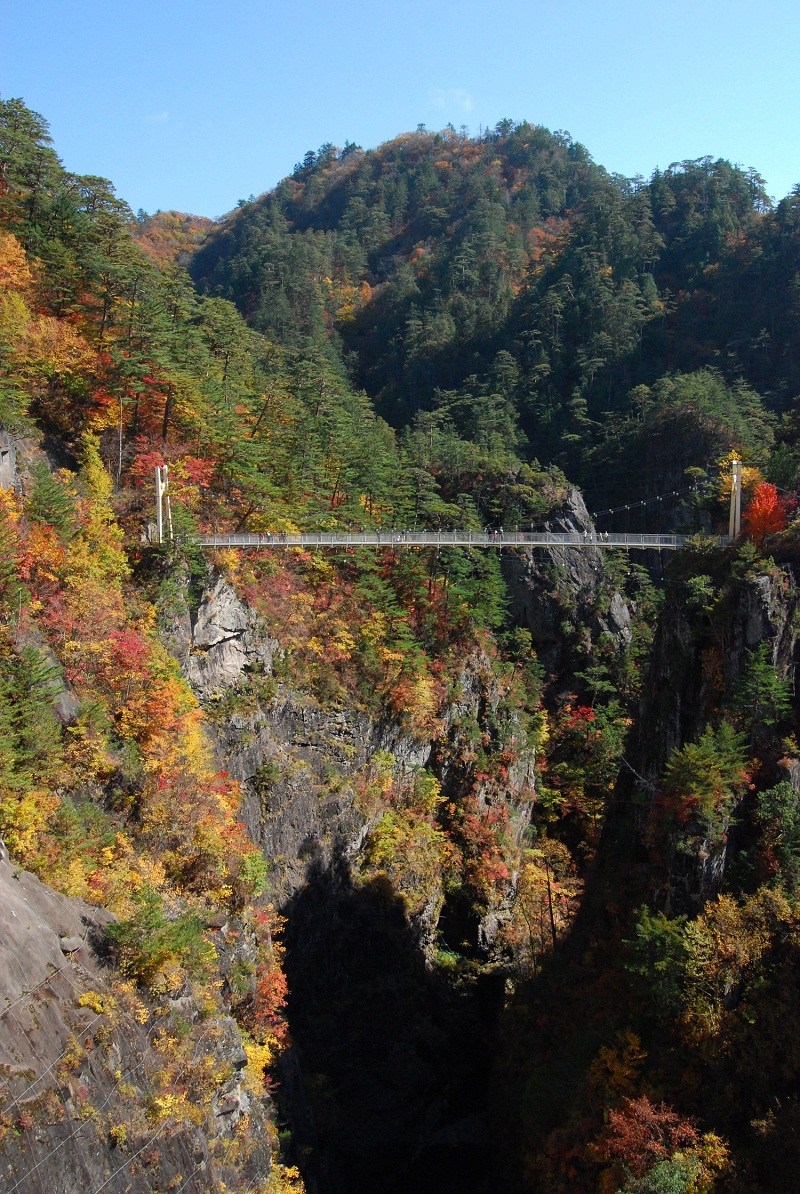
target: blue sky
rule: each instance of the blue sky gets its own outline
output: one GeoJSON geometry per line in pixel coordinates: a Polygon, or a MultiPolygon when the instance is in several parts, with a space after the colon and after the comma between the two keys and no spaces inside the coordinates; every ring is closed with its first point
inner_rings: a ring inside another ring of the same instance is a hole
{"type": "Polygon", "coordinates": [[[350,140],[369,148],[423,122],[430,128],[467,124],[472,133],[507,116],[567,130],[610,170],[632,176],[706,153],[759,169],[771,195],[780,199],[800,178],[800,4],[795,0],[629,0],[505,0],[494,6],[472,0],[396,0],[392,5],[364,0],[222,0],[140,0],[134,5],[112,0],[0,0],[0,95],[22,97],[49,120],[56,147],[69,170],[106,175],[135,210],[177,209],[215,217],[277,183],[311,147],[350,140]]]}

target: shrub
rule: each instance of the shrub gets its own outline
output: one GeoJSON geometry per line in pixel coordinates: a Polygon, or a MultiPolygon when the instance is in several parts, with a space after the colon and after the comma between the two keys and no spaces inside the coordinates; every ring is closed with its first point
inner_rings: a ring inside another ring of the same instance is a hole
{"type": "Polygon", "coordinates": [[[133,896],[138,907],[130,918],[107,926],[106,935],[110,949],[121,971],[143,985],[153,988],[162,986],[167,970],[179,967],[190,973],[200,973],[214,962],[214,949],[204,938],[200,921],[195,917],[185,914],[167,921],[161,896],[152,888],[147,887],[133,896]]]}
{"type": "Polygon", "coordinates": [[[662,788],[666,804],[682,823],[694,815],[699,817],[705,830],[712,836],[721,834],[734,805],[743,792],[750,778],[746,769],[745,738],[724,719],[717,730],[708,725],[696,743],[688,743],[675,751],[666,767],[662,788]]]}

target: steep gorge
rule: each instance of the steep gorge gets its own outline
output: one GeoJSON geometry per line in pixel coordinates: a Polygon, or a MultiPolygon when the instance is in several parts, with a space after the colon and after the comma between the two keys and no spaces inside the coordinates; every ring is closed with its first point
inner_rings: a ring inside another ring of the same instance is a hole
{"type": "MultiPolygon", "coordinates": [[[[491,909],[480,923],[463,921],[436,883],[410,919],[408,905],[383,873],[369,874],[364,846],[386,810],[379,786],[393,781],[400,789],[435,758],[458,756],[452,741],[415,741],[390,721],[379,723],[353,709],[322,709],[314,699],[280,682],[271,698],[262,695],[274,652],[280,652],[279,627],[261,628],[230,585],[217,577],[203,595],[197,609],[170,632],[174,644],[185,643],[181,656],[186,674],[208,704],[221,761],[244,786],[244,821],[269,862],[272,896],[287,919],[285,968],[289,984],[288,1017],[294,1045],[280,1063],[286,1092],[283,1101],[308,1189],[329,1192],[383,1189],[482,1189],[487,1175],[486,1095],[495,1023],[503,1001],[503,981],[475,966],[475,973],[458,982],[432,965],[440,933],[448,937],[448,917],[473,939],[452,941],[463,952],[487,959],[503,907],[491,909]],[[213,706],[229,709],[234,702],[240,711],[217,714],[213,706]]],[[[491,670],[478,659],[466,662],[451,720],[477,717],[483,701],[491,701],[491,670]]],[[[531,760],[517,765],[525,797],[511,787],[505,794],[518,838],[529,820],[531,760]]],[[[445,794],[459,782],[440,769],[445,794]]]]}
{"type": "Polygon", "coordinates": [[[65,1181],[100,1190],[353,1194],[378,1189],[573,1194],[784,1194],[797,1174],[800,1099],[800,814],[796,691],[798,487],[795,285],[797,194],[770,210],[755,176],[711,158],[680,164],[644,183],[611,177],[565,135],[507,121],[479,138],[418,132],[369,152],[325,146],[273,191],[210,229],[192,217],[134,218],[106,180],[67,173],[51,147],[45,121],[14,99],[0,102],[0,824],[12,861],[0,863],[10,930],[0,1101],[0,1165],[19,1192],[65,1181]],[[283,551],[277,543],[290,528],[549,526],[592,531],[578,478],[610,524],[704,531],[671,560],[602,551],[413,550],[283,551]],[[268,531],[274,546],[255,552],[201,550],[198,532],[268,531]],[[743,535],[722,547],[732,460],[745,476],[743,535]],[[155,470],[169,469],[170,541],[148,534],[155,470]],[[180,264],[203,241],[192,265],[201,294],[180,264]]]}
{"type": "MultiPolygon", "coordinates": [[[[308,1189],[325,1194],[387,1190],[484,1190],[492,1170],[488,1099],[511,956],[506,933],[517,875],[512,872],[481,911],[450,884],[435,878],[424,898],[405,887],[406,877],[371,866],[370,837],[389,808],[388,788],[400,791],[425,769],[438,778],[444,799],[457,802],[477,785],[468,743],[500,714],[501,690],[488,657],[464,658],[449,705],[445,705],[437,738],[412,737],[397,724],[341,705],[328,708],[281,676],[281,625],[265,623],[222,575],[213,574],[194,605],[186,597],[172,603],[164,632],[210,720],[220,763],[243,785],[242,817],[270,866],[269,890],[287,921],[285,969],[289,983],[288,1015],[293,1044],[281,1062],[285,1091],[280,1097],[308,1189]]],[[[526,627],[540,656],[567,687],[581,652],[565,632],[629,646],[631,614],[612,583],[606,618],[598,611],[605,567],[597,549],[575,556],[566,551],[507,552],[502,563],[511,584],[511,622],[526,627]],[[557,641],[572,655],[551,655],[557,641]]],[[[478,800],[507,812],[510,856],[519,854],[536,799],[534,745],[515,758],[499,788],[477,782],[478,800]]],[[[548,523],[557,529],[593,529],[579,493],[573,490],[548,523]]],[[[506,731],[495,726],[489,750],[500,754],[506,731]]]]}
{"type": "MultiPolygon", "coordinates": [[[[722,1179],[722,1188],[770,1190],[786,1194],[796,1186],[796,1011],[800,997],[795,939],[783,904],[778,857],[764,854],[763,837],[782,832],[788,850],[800,801],[796,738],[778,736],[772,727],[789,725],[788,699],[779,715],[764,688],[748,712],[747,771],[726,770],[710,743],[710,727],[733,715],[732,691],[753,693],[753,674],[793,677],[798,661],[798,598],[793,547],[781,567],[758,560],[745,548],[740,559],[700,546],[695,559],[679,558],[666,570],[665,593],[640,700],[576,918],[561,947],[538,972],[517,986],[501,1018],[499,1054],[494,1070],[493,1137],[501,1142],[500,1180],[506,1190],[593,1188],[592,1159],[626,1165],[628,1188],[635,1189],[635,1154],[623,1151],[626,1131],[657,1138],[658,1096],[665,1088],[680,1092],[685,1112],[737,1141],[737,1172],[722,1179]],[[631,1117],[614,1119],[587,1150],[581,1143],[602,1089],[631,1117]],[[675,759],[697,749],[694,789],[689,769],[681,775],[681,805],[668,787],[675,759]],[[780,814],[760,793],[771,787],[784,803],[780,814]],[[645,1099],[634,1095],[643,1068],[645,1099]],[[775,1110],[761,1118],[768,1100],[775,1110]]],[[[665,1182],[681,1170],[662,1162],[665,1182]]]]}

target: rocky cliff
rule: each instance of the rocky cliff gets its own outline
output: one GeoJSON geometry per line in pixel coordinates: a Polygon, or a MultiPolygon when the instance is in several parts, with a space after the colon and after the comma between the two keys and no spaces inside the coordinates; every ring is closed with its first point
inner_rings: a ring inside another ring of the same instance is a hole
{"type": "Polygon", "coordinates": [[[479,810],[508,807],[510,832],[520,839],[530,819],[534,754],[519,731],[519,747],[501,789],[474,771],[475,741],[490,743],[504,717],[501,690],[488,657],[466,658],[435,740],[413,739],[392,720],[377,720],[353,708],[321,705],[298,685],[285,682],[278,628],[265,626],[225,579],[212,575],[198,603],[172,611],[167,637],[207,714],[221,762],[242,784],[244,820],[269,865],[269,892],[287,918],[285,966],[290,986],[290,1020],[294,1045],[283,1061],[283,1098],[292,1122],[296,1146],[305,1152],[304,1176],[309,1189],[373,1191],[378,1173],[384,1190],[427,1190],[458,1173],[464,1192],[477,1187],[483,1170],[481,1117],[491,1051],[490,1043],[504,988],[489,976],[466,978],[459,986],[436,974],[430,966],[440,920],[459,946],[491,957],[508,902],[498,898],[478,920],[464,918],[437,887],[412,916],[402,894],[364,865],[369,836],[387,809],[379,793],[384,782],[401,789],[424,767],[435,773],[450,798],[469,788],[479,810]]]}
{"type": "Polygon", "coordinates": [[[103,926],[113,919],[108,912],[56,893],[29,873],[19,870],[5,852],[0,865],[0,906],[3,910],[3,931],[0,940],[0,1185],[7,1194],[73,1194],[78,1190],[141,1194],[176,1188],[195,1194],[242,1189],[269,1176],[271,1150],[263,1100],[247,1088],[243,1075],[247,1060],[235,1022],[225,1015],[203,1013],[198,1002],[178,992],[174,998],[151,1002],[115,971],[104,958],[103,926]],[[191,1071],[205,1074],[204,1086],[188,1102],[172,1093],[191,1071]],[[190,1046],[180,1057],[170,1043],[180,1037],[190,1046]],[[246,1143],[240,1132],[245,1119],[248,1125],[246,1143]]]}
{"type": "Polygon", "coordinates": [[[431,744],[405,737],[392,722],[379,723],[353,709],[325,709],[301,691],[273,679],[273,663],[282,653],[279,642],[221,575],[211,580],[194,610],[187,603],[170,622],[169,641],[206,712],[222,765],[243,785],[242,816],[253,841],[261,845],[271,870],[271,889],[278,902],[295,892],[312,868],[329,867],[334,857],[354,859],[365,840],[371,816],[358,802],[353,783],[377,751],[391,757],[391,764],[400,774],[425,765],[431,755],[431,744]]]}
{"type": "MultiPolygon", "coordinates": [[[[668,583],[666,603],[657,627],[652,656],[626,769],[621,776],[620,791],[623,804],[635,799],[640,827],[651,825],[644,833],[662,868],[663,884],[656,900],[672,912],[696,912],[721,889],[741,810],[728,810],[712,834],[702,818],[692,817],[678,829],[654,831],[645,811],[657,808],[659,784],[668,760],[683,744],[697,742],[707,725],[730,711],[737,684],[760,648],[778,676],[793,678],[797,660],[798,632],[797,622],[798,592],[791,569],[775,567],[754,571],[741,567],[736,575],[725,574],[724,579],[699,573],[697,564],[692,568],[681,564],[668,583]]],[[[759,787],[797,774],[798,768],[786,757],[776,772],[778,757],[764,742],[750,741],[752,767],[761,772],[759,787]]],[[[620,806],[608,823],[608,834],[620,831],[620,806]]]]}
{"type": "MultiPolygon", "coordinates": [[[[580,548],[536,548],[503,553],[502,567],[509,594],[509,618],[515,624],[529,630],[540,661],[550,673],[563,678],[575,661],[575,640],[595,641],[603,634],[611,634],[623,645],[630,641],[631,613],[622,594],[612,588],[605,594],[603,553],[600,549],[589,546],[580,548]]],[[[542,526],[545,531],[577,533],[590,537],[595,529],[579,489],[570,488],[563,504],[552,512],[542,526]]]]}

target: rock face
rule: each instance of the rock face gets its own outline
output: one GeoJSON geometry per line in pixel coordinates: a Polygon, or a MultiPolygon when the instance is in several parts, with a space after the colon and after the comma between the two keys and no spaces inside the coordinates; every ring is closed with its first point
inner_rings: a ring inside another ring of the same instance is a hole
{"type": "MultiPolygon", "coordinates": [[[[688,608],[681,592],[667,603],[657,629],[649,678],[644,687],[636,750],[637,768],[650,783],[655,782],[674,750],[686,741],[695,741],[705,726],[715,680],[705,653],[710,641],[703,618],[688,608]]],[[[781,675],[791,671],[798,646],[794,615],[798,602],[797,588],[789,575],[777,572],[748,578],[740,582],[725,613],[724,640],[719,651],[719,667],[726,687],[737,680],[746,665],[748,652],[768,642],[772,661],[781,675]]]]}
{"type": "Polygon", "coordinates": [[[8,432],[0,428],[0,488],[13,488],[16,478],[16,450],[14,442],[8,432]]]}
{"type": "MultiPolygon", "coordinates": [[[[279,902],[296,892],[310,873],[356,859],[375,820],[356,793],[359,781],[376,753],[389,760],[398,779],[423,766],[434,766],[446,789],[462,781],[457,760],[469,753],[462,739],[461,723],[481,709],[491,712],[501,698],[494,690],[489,661],[478,658],[465,662],[457,696],[445,714],[443,734],[437,743],[409,738],[391,720],[379,721],[350,708],[325,708],[271,677],[273,662],[281,656],[280,645],[224,579],[216,578],[203,595],[193,616],[186,607],[170,626],[169,640],[206,711],[222,765],[243,785],[242,817],[253,841],[260,845],[271,868],[271,890],[279,902]]],[[[519,836],[529,821],[534,758],[526,752],[509,770],[507,795],[512,807],[512,825],[519,836]]],[[[478,784],[477,794],[481,804],[491,799],[478,784]]],[[[488,928],[485,941],[489,946],[493,932],[488,928]]]]}
{"type": "MultiPolygon", "coordinates": [[[[3,910],[3,932],[0,948],[2,1107],[6,1123],[0,1156],[3,1189],[24,1194],[45,1189],[60,1194],[98,1187],[109,1179],[107,1189],[145,1194],[154,1188],[145,1171],[136,1175],[104,1129],[107,1119],[88,1116],[89,1106],[102,1107],[113,1122],[123,1123],[130,1117],[113,1071],[118,1066],[124,1078],[138,1082],[147,1034],[132,1020],[112,1036],[108,1051],[95,1046],[99,1028],[107,1019],[102,1010],[108,988],[102,967],[94,951],[100,928],[110,917],[101,910],[61,896],[7,861],[0,863],[0,906],[3,910]],[[90,990],[93,1000],[82,1008],[79,1001],[90,990]]],[[[162,1175],[191,1174],[197,1164],[209,1172],[208,1144],[198,1130],[184,1130],[160,1144],[162,1175]]],[[[199,1179],[188,1188],[198,1191],[205,1188],[199,1179]]]]}
{"type": "Polygon", "coordinates": [[[76,717],[80,706],[80,702],[72,689],[66,681],[63,670],[54,653],[37,627],[29,626],[18,637],[18,644],[34,649],[49,672],[48,686],[51,693],[54,712],[61,722],[68,723],[76,717]]]}
{"type": "MultiPolygon", "coordinates": [[[[792,675],[797,655],[796,611],[799,596],[791,574],[776,571],[740,580],[728,597],[724,611],[723,636],[713,632],[708,618],[687,606],[680,585],[664,608],[655,639],[650,674],[645,684],[636,740],[630,754],[644,791],[652,793],[672,753],[684,743],[696,741],[710,719],[710,711],[718,705],[720,684],[728,691],[745,669],[749,653],[766,642],[771,660],[779,675],[792,675]]],[[[667,845],[668,875],[662,899],[671,912],[695,912],[719,890],[727,860],[729,827],[727,821],[720,839],[710,840],[699,826],[688,825],[679,839],[667,845]]]]}
{"type": "MultiPolygon", "coordinates": [[[[479,983],[456,994],[426,966],[426,951],[432,949],[440,908],[438,899],[410,922],[402,899],[379,877],[367,882],[358,872],[364,844],[382,811],[365,798],[364,784],[376,756],[399,777],[428,765],[453,794],[466,781],[481,806],[508,798],[512,828],[521,834],[529,818],[533,760],[524,750],[508,770],[507,791],[499,792],[465,774],[469,734],[491,735],[502,697],[489,659],[467,659],[437,741],[415,741],[390,721],[381,722],[350,708],[325,707],[274,678],[281,647],[224,580],[213,580],[193,613],[187,608],[174,617],[169,636],[211,724],[220,762],[243,785],[243,819],[269,865],[270,896],[287,917],[285,967],[290,989],[289,1018],[295,1047],[282,1057],[283,1089],[297,1149],[309,1158],[303,1171],[310,1191],[435,1190],[458,1187],[465,1194],[480,1188],[485,1155],[478,1128],[490,1057],[489,1045],[502,999],[502,986],[491,992],[479,983]]],[[[471,933],[478,949],[490,957],[505,910],[501,903],[478,925],[456,926],[456,910],[444,907],[453,932],[471,933]]]]}
{"type": "Polygon", "coordinates": [[[205,1048],[221,1061],[221,1080],[206,1124],[168,1120],[156,1123],[145,1114],[156,1092],[148,1076],[161,1061],[153,1054],[153,1028],[144,1004],[132,993],[129,1007],[111,985],[115,975],[98,954],[103,925],[114,918],[103,910],[60,895],[31,875],[15,867],[3,850],[0,860],[0,1110],[0,1187],[8,1194],[73,1194],[80,1190],[104,1190],[112,1194],[149,1194],[179,1187],[187,1194],[217,1192],[221,1176],[232,1191],[269,1176],[270,1151],[262,1109],[253,1105],[241,1086],[242,1041],[234,1022],[225,1018],[204,1025],[205,1048]],[[250,1130],[257,1138],[247,1165],[219,1169],[212,1156],[213,1140],[229,1138],[245,1109],[250,1115],[250,1130]]]}
{"type": "MultiPolygon", "coordinates": [[[[630,640],[630,612],[620,593],[613,593],[605,610],[601,609],[600,593],[604,574],[602,551],[594,547],[530,548],[503,553],[501,564],[510,597],[510,617],[515,624],[528,629],[541,662],[551,674],[563,672],[569,665],[569,636],[575,633],[590,634],[594,639],[602,633],[612,633],[624,643],[630,640]]],[[[590,535],[594,527],[580,492],[571,487],[563,505],[548,517],[542,529],[555,532],[569,532],[590,535]]]]}
{"type": "Polygon", "coordinates": [[[370,825],[370,815],[360,807],[354,787],[355,778],[378,750],[392,754],[397,772],[424,765],[430,756],[430,745],[402,738],[391,726],[377,725],[365,716],[349,711],[324,711],[312,705],[305,705],[292,694],[281,693],[268,708],[248,716],[234,716],[216,731],[232,774],[243,782],[247,793],[242,812],[252,838],[263,847],[266,859],[279,861],[281,892],[293,892],[305,879],[311,866],[328,866],[335,855],[353,860],[363,844],[370,825]]]}
{"type": "Polygon", "coordinates": [[[32,437],[11,432],[0,425],[0,488],[25,489],[30,483],[31,471],[34,465],[43,464],[52,469],[67,467],[74,470],[78,467],[76,460],[63,444],[48,437],[39,440],[32,437]]]}
{"type": "Polygon", "coordinates": [[[180,637],[186,650],[184,667],[187,678],[201,698],[208,698],[230,687],[255,668],[271,669],[273,656],[279,645],[266,634],[254,612],[242,603],[231,586],[220,577],[204,595],[193,623],[184,618],[180,625],[180,637]]]}
{"type": "Polygon", "coordinates": [[[312,865],[328,866],[334,855],[352,858],[362,846],[369,826],[369,816],[358,807],[353,781],[377,750],[392,754],[398,772],[425,765],[431,755],[431,745],[405,737],[390,723],[380,724],[353,710],[321,709],[314,702],[272,680],[273,661],[281,654],[280,646],[228,582],[218,577],[205,591],[193,616],[187,606],[171,623],[168,638],[206,712],[222,765],[242,784],[244,795],[242,817],[253,841],[261,845],[271,868],[271,887],[278,900],[290,895],[304,880],[312,865]]]}

